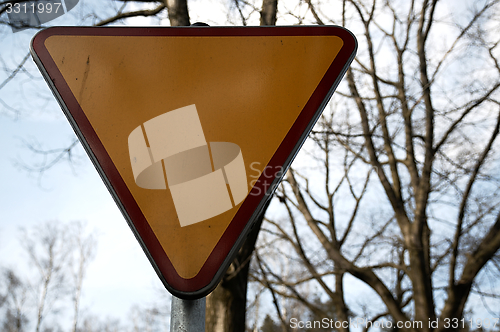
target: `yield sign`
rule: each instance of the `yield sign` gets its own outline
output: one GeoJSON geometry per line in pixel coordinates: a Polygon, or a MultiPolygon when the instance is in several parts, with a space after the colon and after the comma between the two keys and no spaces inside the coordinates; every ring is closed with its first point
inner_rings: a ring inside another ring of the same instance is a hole
{"type": "Polygon", "coordinates": [[[31,48],[32,55],[81,141],[166,288],[178,297],[190,299],[203,297],[213,290],[239,249],[259,214],[314,125],[353,58],[357,47],[355,38],[345,29],[333,26],[317,27],[222,28],[204,27],[166,28],[121,28],[59,27],[43,30],[33,38],[31,48]]]}

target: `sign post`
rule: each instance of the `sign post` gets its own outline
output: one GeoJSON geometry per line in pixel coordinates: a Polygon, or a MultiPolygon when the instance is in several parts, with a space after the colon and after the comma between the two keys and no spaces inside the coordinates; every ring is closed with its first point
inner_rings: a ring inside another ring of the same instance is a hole
{"type": "Polygon", "coordinates": [[[205,319],[206,297],[194,300],[185,300],[173,296],[172,299],[171,311],[170,332],[192,332],[205,331],[205,319]]]}
{"type": "MultiPolygon", "coordinates": [[[[289,27],[57,27],[42,30],[31,41],[31,54],[79,138],[163,284],[175,297],[187,300],[202,299],[216,287],[254,225],[354,58],[357,47],[356,38],[346,29],[335,26],[297,26],[289,27]]],[[[192,309],[194,316],[202,305],[174,300],[175,305],[192,309]]]]}

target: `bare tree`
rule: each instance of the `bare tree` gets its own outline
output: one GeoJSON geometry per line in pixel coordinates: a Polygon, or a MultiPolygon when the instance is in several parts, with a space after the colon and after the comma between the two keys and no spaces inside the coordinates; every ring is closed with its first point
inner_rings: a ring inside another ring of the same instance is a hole
{"type": "Polygon", "coordinates": [[[132,308],[130,316],[131,321],[131,332],[156,332],[165,331],[169,330],[166,319],[168,316],[168,314],[160,309],[166,305],[164,302],[162,306],[153,305],[145,307],[135,306],[132,308]]]}
{"type": "Polygon", "coordinates": [[[81,222],[75,222],[70,226],[69,234],[73,249],[73,256],[69,261],[70,266],[72,281],[73,318],[72,327],[72,332],[77,332],[78,328],[80,309],[80,304],[83,288],[83,283],[89,264],[93,259],[95,257],[97,245],[97,240],[93,234],[85,234],[85,225],[81,222]]]}
{"type": "MultiPolygon", "coordinates": [[[[498,281],[498,250],[500,246],[499,179],[497,169],[499,154],[498,137],[500,125],[499,1],[470,2],[452,11],[444,2],[426,0],[410,2],[345,0],[337,2],[339,17],[326,17],[326,4],[304,1],[308,10],[300,19],[320,23],[337,23],[351,28],[359,38],[358,55],[333,103],[313,132],[308,165],[290,171],[278,194],[284,217],[270,217],[264,232],[274,236],[273,240],[259,246],[259,254],[266,264],[256,264],[254,278],[269,288],[271,294],[300,303],[317,317],[332,318],[340,322],[349,322],[349,317],[360,316],[371,322],[390,321],[402,331],[431,331],[475,329],[475,323],[465,321],[467,304],[476,299],[495,301],[493,307],[498,309],[498,290],[485,291],[481,277],[488,274],[498,281]],[[265,262],[265,255],[270,249],[300,263],[294,278],[287,278],[277,260],[265,262]],[[359,281],[371,290],[362,305],[348,299],[347,292],[355,292],[346,283],[347,278],[359,281]],[[302,293],[305,285],[312,285],[331,302],[335,317],[302,293]],[[381,305],[369,306],[371,300],[381,305]]],[[[338,324],[337,331],[349,331],[353,326],[338,324]]],[[[277,309],[278,316],[283,322],[287,318],[277,309]]],[[[490,313],[498,316],[496,309],[490,313]]]]}
{"type": "Polygon", "coordinates": [[[6,281],[3,288],[3,295],[0,295],[0,310],[3,314],[3,320],[1,321],[2,331],[11,332],[21,332],[25,331],[29,321],[27,317],[27,310],[26,306],[27,298],[27,287],[15,273],[9,269],[3,270],[3,280],[6,281]]]}
{"type": "Polygon", "coordinates": [[[69,260],[69,249],[67,245],[68,241],[66,229],[56,222],[48,222],[31,230],[23,229],[23,233],[22,244],[28,255],[30,264],[35,269],[36,273],[35,277],[29,281],[30,287],[36,300],[36,308],[35,331],[38,332],[42,330],[42,325],[45,319],[54,308],[58,301],[62,299],[67,294],[68,290],[66,285],[67,271],[67,267],[69,260]]]}
{"type": "Polygon", "coordinates": [[[96,246],[95,234],[86,232],[84,224],[80,222],[64,223],[50,221],[28,229],[22,229],[21,245],[27,255],[25,262],[21,259],[15,270],[6,268],[0,280],[0,305],[0,321],[5,331],[25,331],[29,329],[35,331],[46,331],[60,329],[60,319],[66,308],[73,308],[73,319],[70,329],[75,332],[81,330],[79,326],[80,302],[83,289],[83,282],[86,272],[95,252],[96,246]]]}
{"type": "Polygon", "coordinates": [[[119,320],[115,319],[107,318],[104,319],[99,316],[89,315],[84,317],[80,325],[77,329],[78,332],[115,332],[126,331],[127,329],[121,324],[119,320]]]}

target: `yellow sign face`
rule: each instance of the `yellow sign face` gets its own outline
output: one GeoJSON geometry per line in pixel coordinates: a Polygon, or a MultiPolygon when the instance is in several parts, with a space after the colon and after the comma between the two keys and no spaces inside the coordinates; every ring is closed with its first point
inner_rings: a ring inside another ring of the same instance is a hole
{"type": "MultiPolygon", "coordinates": [[[[112,189],[122,202],[125,215],[134,214],[123,200],[133,200],[174,269],[181,293],[191,291],[182,289],[183,281],[195,278],[205,265],[241,207],[250,196],[257,195],[255,186],[289,133],[297,124],[300,115],[308,106],[344,46],[345,37],[331,34],[307,35],[292,33],[262,36],[262,30],[246,35],[227,33],[222,27],[215,36],[205,34],[206,28],[187,28],[170,34],[161,32],[145,35],[119,28],[108,31],[79,28],[73,32],[45,30],[46,34],[33,40],[33,48],[61,99],[61,103],[69,109],[78,108],[93,129],[94,135],[116,169],[116,175],[129,191],[122,195],[110,179],[112,189]],[[133,199],[123,198],[129,193],[133,199]]],[[[88,150],[99,158],[92,139],[88,139],[88,150]]],[[[81,136],[87,136],[76,118],[74,126],[81,136]]],[[[163,263],[155,262],[157,268],[163,263]]]]}

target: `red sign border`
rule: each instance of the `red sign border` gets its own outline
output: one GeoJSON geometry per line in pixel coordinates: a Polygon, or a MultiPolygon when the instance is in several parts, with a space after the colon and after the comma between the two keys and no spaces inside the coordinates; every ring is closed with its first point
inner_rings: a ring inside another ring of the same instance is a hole
{"type": "Polygon", "coordinates": [[[215,288],[246,238],[258,216],[313,127],[353,59],[357,49],[356,39],[348,30],[337,26],[295,26],[291,27],[54,27],[43,30],[36,34],[31,43],[31,52],[34,59],[102,178],[166,288],[175,296],[186,299],[196,299],[207,295],[215,288]],[[344,44],[283,141],[268,164],[273,169],[283,169],[280,175],[263,173],[245,200],[198,274],[194,278],[186,279],[178,275],[132,195],[63,77],[44,44],[46,39],[55,35],[94,36],[215,36],[339,36],[344,44]]]}

